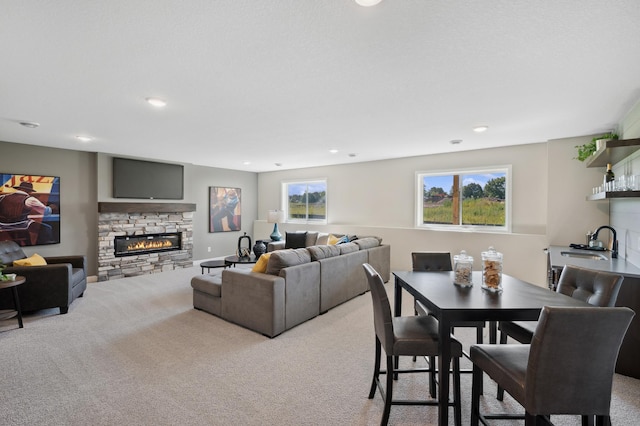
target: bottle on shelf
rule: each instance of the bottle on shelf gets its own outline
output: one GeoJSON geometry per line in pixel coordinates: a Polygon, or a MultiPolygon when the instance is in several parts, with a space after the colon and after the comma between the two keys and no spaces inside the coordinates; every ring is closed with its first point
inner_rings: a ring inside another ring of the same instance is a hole
{"type": "Polygon", "coordinates": [[[612,191],[615,189],[613,187],[615,178],[614,172],[613,172],[611,167],[612,167],[611,163],[607,163],[607,170],[604,176],[604,186],[605,192],[612,191]]]}

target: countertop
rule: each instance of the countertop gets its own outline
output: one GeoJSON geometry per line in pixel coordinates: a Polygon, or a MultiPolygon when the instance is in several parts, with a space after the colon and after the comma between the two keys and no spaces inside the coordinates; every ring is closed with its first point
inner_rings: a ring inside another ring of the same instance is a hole
{"type": "Polygon", "coordinates": [[[566,246],[551,246],[548,248],[551,268],[562,267],[565,265],[572,265],[591,269],[618,273],[625,276],[640,278],[640,268],[627,261],[622,258],[612,259],[610,251],[594,251],[590,250],[576,249],[566,246]],[[580,255],[590,255],[603,257],[605,259],[593,259],[563,255],[562,253],[568,253],[580,255]]]}

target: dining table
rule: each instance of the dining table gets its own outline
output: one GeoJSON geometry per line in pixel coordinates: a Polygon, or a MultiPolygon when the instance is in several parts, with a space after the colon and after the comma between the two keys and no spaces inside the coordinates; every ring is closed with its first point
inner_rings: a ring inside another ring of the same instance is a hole
{"type": "Polygon", "coordinates": [[[482,287],[482,271],[473,271],[472,286],[461,286],[454,283],[454,272],[394,271],[395,284],[394,289],[394,316],[400,316],[402,312],[402,293],[403,289],[426,306],[430,313],[438,319],[439,331],[440,353],[438,359],[438,413],[439,425],[448,426],[449,370],[451,359],[451,336],[452,328],[461,323],[469,321],[485,321],[492,322],[522,320],[534,321],[538,319],[540,312],[544,306],[591,306],[584,302],[502,273],[502,290],[495,292],[482,287]]]}

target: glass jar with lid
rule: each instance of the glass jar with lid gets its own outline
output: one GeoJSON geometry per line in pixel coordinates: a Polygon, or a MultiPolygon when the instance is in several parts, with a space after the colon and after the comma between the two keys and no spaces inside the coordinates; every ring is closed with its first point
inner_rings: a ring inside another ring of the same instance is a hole
{"type": "Polygon", "coordinates": [[[490,291],[497,292],[502,291],[502,276],[503,254],[496,251],[493,247],[489,247],[489,250],[481,253],[482,263],[483,267],[482,274],[482,287],[490,291]]]}
{"type": "Polygon", "coordinates": [[[468,255],[464,249],[458,255],[454,255],[454,284],[466,287],[472,286],[473,257],[468,255]]]}

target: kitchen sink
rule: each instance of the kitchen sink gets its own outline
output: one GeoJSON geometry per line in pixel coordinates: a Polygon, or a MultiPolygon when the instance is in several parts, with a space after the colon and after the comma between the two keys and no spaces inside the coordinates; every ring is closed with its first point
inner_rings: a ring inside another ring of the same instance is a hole
{"type": "Polygon", "coordinates": [[[562,251],[561,254],[562,256],[579,258],[591,260],[607,260],[609,259],[605,256],[600,254],[590,253],[583,253],[566,251],[562,251]]]}

